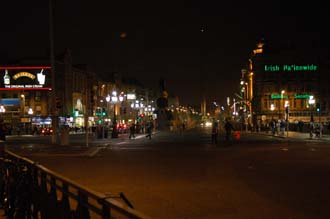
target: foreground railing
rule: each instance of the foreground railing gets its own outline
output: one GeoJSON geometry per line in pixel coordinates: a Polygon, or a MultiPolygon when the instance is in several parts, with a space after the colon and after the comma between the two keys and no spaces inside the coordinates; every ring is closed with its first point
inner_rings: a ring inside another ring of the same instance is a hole
{"type": "Polygon", "coordinates": [[[34,162],[26,158],[17,155],[9,151],[5,151],[1,156],[0,161],[0,197],[1,203],[5,211],[7,218],[48,219],[105,219],[145,219],[150,218],[133,209],[131,205],[122,193],[117,197],[110,197],[100,193],[93,191],[34,162]],[[124,202],[118,201],[120,196],[124,202]]]}

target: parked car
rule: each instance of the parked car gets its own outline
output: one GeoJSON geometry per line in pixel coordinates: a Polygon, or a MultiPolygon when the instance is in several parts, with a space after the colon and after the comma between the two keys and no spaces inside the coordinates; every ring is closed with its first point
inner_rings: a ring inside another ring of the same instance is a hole
{"type": "Polygon", "coordinates": [[[43,135],[51,135],[53,133],[53,129],[49,127],[44,127],[40,129],[40,134],[43,135]]]}
{"type": "Polygon", "coordinates": [[[119,123],[121,124],[117,124],[117,127],[118,133],[127,133],[128,132],[128,128],[127,124],[123,123],[119,123]]]}

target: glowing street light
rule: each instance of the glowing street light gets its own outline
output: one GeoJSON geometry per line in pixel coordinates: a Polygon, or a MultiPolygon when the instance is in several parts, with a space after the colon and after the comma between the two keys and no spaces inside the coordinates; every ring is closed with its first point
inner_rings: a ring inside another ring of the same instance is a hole
{"type": "Polygon", "coordinates": [[[2,105],[0,105],[0,113],[5,113],[6,111],[5,107],[2,105]]]}
{"type": "Polygon", "coordinates": [[[116,104],[118,101],[121,102],[124,100],[124,95],[122,91],[120,94],[120,96],[117,96],[117,91],[113,90],[111,98],[109,95],[106,97],[106,101],[111,100],[112,104],[113,102],[114,108],[113,123],[112,138],[118,138],[117,121],[116,114],[117,116],[116,105],[116,104]]]}
{"type": "Polygon", "coordinates": [[[28,109],[28,114],[31,115],[33,115],[33,109],[31,108],[28,109]]]}

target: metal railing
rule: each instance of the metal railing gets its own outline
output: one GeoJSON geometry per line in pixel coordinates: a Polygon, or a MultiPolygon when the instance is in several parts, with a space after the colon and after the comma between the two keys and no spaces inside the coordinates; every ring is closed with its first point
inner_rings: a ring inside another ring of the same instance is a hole
{"type": "Polygon", "coordinates": [[[117,197],[109,196],[96,192],[52,171],[37,163],[6,150],[1,150],[4,146],[0,140],[0,199],[3,208],[8,219],[19,219],[23,218],[30,219],[92,219],[148,219],[151,218],[135,210],[132,205],[121,192],[117,197]]]}

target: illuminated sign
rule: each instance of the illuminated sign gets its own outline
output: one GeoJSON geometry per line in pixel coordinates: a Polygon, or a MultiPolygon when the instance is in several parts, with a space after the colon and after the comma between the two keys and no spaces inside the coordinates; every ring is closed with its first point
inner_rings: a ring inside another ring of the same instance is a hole
{"type": "Polygon", "coordinates": [[[314,96],[307,94],[294,94],[294,98],[299,99],[311,99],[309,98],[314,96]]]}
{"type": "Polygon", "coordinates": [[[267,72],[277,72],[281,71],[288,72],[308,71],[313,71],[313,72],[318,70],[318,66],[313,64],[301,65],[294,65],[296,64],[289,65],[283,64],[285,65],[264,65],[264,71],[267,72]]]}
{"type": "MultiPolygon", "coordinates": [[[[294,94],[294,98],[297,99],[311,99],[309,98],[313,97],[313,95],[305,94],[294,94]]],[[[271,99],[287,99],[288,97],[288,95],[276,94],[271,94],[271,99]]]]}
{"type": "Polygon", "coordinates": [[[136,95],[133,93],[128,93],[127,96],[127,100],[135,100],[136,99],[136,95]]]}
{"type": "Polygon", "coordinates": [[[276,94],[271,94],[271,99],[287,99],[288,97],[288,95],[276,94]]]}
{"type": "Polygon", "coordinates": [[[51,90],[51,84],[50,71],[51,67],[47,66],[0,66],[0,90],[51,90]]]}

